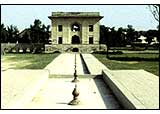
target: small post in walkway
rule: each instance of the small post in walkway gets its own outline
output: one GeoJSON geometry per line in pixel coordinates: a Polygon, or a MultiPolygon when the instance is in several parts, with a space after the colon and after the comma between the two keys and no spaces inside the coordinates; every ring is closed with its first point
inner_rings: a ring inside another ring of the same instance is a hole
{"type": "Polygon", "coordinates": [[[77,89],[77,84],[75,84],[75,87],[72,93],[73,97],[73,100],[68,103],[68,105],[77,105],[81,102],[78,100],[79,92],[77,89]]]}
{"type": "Polygon", "coordinates": [[[75,83],[79,82],[80,81],[76,78],[79,76],[77,76],[76,63],[76,53],[75,56],[75,62],[74,75],[74,80],[71,81],[75,83]]]}

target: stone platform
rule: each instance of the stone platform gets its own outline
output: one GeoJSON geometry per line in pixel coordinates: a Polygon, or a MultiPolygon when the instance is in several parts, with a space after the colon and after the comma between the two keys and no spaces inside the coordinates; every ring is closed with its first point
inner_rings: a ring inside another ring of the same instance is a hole
{"type": "Polygon", "coordinates": [[[4,109],[12,109],[21,108],[23,107],[25,103],[29,102],[33,97],[40,89],[48,79],[48,75],[49,75],[48,71],[44,70],[6,70],[8,71],[1,72],[1,108],[4,109]]]}
{"type": "Polygon", "coordinates": [[[64,109],[124,109],[159,109],[159,77],[152,74],[143,70],[110,70],[100,62],[91,54],[82,54],[83,60],[78,53],[69,53],[64,53],[55,58],[50,64],[46,66],[44,70],[11,70],[1,71],[2,75],[2,86],[1,97],[2,101],[1,105],[3,109],[17,109],[15,108],[22,109],[64,109]],[[71,106],[67,104],[73,99],[72,92],[74,88],[74,84],[70,82],[73,80],[75,54],[76,54],[76,60],[77,72],[80,82],[78,85],[80,92],[79,98],[81,102],[79,106],[71,106]],[[87,66],[87,70],[89,71],[89,74],[85,72],[85,66],[87,66]]]}
{"type": "Polygon", "coordinates": [[[56,58],[49,64],[43,69],[45,69],[49,70],[51,76],[52,75],[73,75],[75,71],[74,72],[75,64],[75,54],[76,56],[76,67],[77,73],[78,75],[82,75],[86,74],[86,72],[84,68],[83,69],[83,64],[79,53],[64,53],[62,54],[61,54],[56,58]]]}
{"type": "Polygon", "coordinates": [[[68,104],[73,98],[72,92],[75,86],[75,83],[72,83],[73,78],[49,78],[48,82],[46,84],[34,97],[31,102],[30,102],[23,107],[25,109],[121,109],[121,107],[115,98],[112,93],[107,87],[103,81],[103,80],[99,79],[79,78],[80,82],[77,83],[77,89],[79,90],[80,94],[79,96],[80,104],[75,106],[69,105],[68,104]]]}
{"type": "Polygon", "coordinates": [[[96,58],[91,54],[82,54],[84,61],[85,62],[88,69],[91,75],[101,75],[102,74],[102,70],[105,69],[106,69],[110,70],[104,65],[96,58]]]}
{"type": "Polygon", "coordinates": [[[143,70],[109,70],[103,70],[103,77],[104,79],[111,89],[116,97],[117,97],[123,106],[127,109],[159,109],[159,77],[148,72],[143,70]]]}

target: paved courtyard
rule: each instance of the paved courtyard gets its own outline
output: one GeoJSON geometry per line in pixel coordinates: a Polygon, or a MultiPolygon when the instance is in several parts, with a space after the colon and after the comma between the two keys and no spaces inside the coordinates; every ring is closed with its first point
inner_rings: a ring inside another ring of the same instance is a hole
{"type": "Polygon", "coordinates": [[[38,92],[32,100],[32,101],[27,104],[23,107],[25,108],[34,109],[119,109],[121,108],[117,101],[109,89],[103,87],[104,83],[102,80],[84,79],[79,79],[80,81],[77,85],[77,89],[78,89],[80,93],[79,97],[80,103],[79,105],[75,106],[68,105],[68,104],[73,98],[72,92],[75,86],[75,83],[71,83],[71,81],[74,79],[70,78],[66,78],[60,79],[50,78],[52,79],[49,79],[45,86],[38,92]],[[97,87],[97,86],[100,88],[99,90],[97,87]]]}
{"type": "MultiPolygon", "coordinates": [[[[130,103],[133,105],[132,108],[156,108],[159,107],[159,102],[157,99],[159,98],[158,89],[158,83],[159,85],[158,77],[145,71],[141,70],[110,70],[97,60],[93,55],[89,54],[82,54],[84,62],[78,53],[63,53],[57,57],[42,70],[29,70],[25,69],[21,70],[7,70],[5,71],[1,70],[2,76],[2,97],[1,95],[2,105],[1,103],[2,108],[11,109],[20,109],[18,108],[27,109],[123,109],[122,104],[130,103]],[[67,104],[73,99],[72,92],[74,88],[75,84],[71,82],[73,79],[74,70],[75,66],[75,55],[76,57],[76,66],[77,74],[81,76],[78,78],[80,81],[77,85],[80,93],[79,98],[80,104],[76,106],[71,106],[67,104]],[[90,74],[86,73],[86,67],[90,73],[90,74]],[[135,97],[140,101],[135,102],[135,97]],[[140,107],[139,103],[146,106],[140,107]],[[101,74],[103,70],[105,73],[101,74]],[[56,77],[58,74],[59,78],[56,77]]],[[[130,109],[130,105],[125,107],[130,109]]]]}

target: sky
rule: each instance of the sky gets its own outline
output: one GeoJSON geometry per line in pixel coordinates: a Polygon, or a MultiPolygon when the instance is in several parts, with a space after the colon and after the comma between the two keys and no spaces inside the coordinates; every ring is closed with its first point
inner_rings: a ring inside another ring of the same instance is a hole
{"type": "Polygon", "coordinates": [[[137,30],[143,30],[156,29],[156,28],[159,23],[155,21],[147,5],[2,5],[1,8],[1,23],[3,23],[8,26],[9,25],[13,25],[17,26],[20,31],[21,31],[26,28],[30,28],[31,23],[32,25],[35,19],[39,19],[46,25],[50,25],[51,23],[50,19],[47,17],[51,15],[51,12],[61,11],[62,12],[100,12],[100,15],[105,17],[101,19],[100,24],[109,27],[115,27],[116,29],[120,27],[127,28],[127,25],[131,25],[137,30]]]}

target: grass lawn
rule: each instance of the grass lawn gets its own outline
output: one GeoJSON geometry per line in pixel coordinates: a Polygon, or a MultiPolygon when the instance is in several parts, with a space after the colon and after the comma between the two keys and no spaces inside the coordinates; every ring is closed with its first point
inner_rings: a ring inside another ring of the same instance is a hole
{"type": "MultiPolygon", "coordinates": [[[[105,54],[92,54],[105,65],[110,69],[115,70],[120,70],[124,69],[122,70],[129,69],[127,70],[131,69],[135,70],[139,69],[143,69],[156,75],[159,76],[159,61],[127,61],[111,60],[107,59],[105,54]]],[[[139,55],[137,56],[144,56],[142,57],[146,56],[144,57],[147,58],[147,56],[151,59],[151,56],[155,56],[153,58],[158,55],[139,55]]],[[[133,54],[134,57],[137,57],[136,54],[133,54]]],[[[128,55],[131,57],[131,54],[128,55]]],[[[121,56],[122,58],[122,55],[121,56]]]]}
{"type": "Polygon", "coordinates": [[[159,59],[159,54],[153,53],[155,54],[143,53],[126,53],[122,54],[109,54],[110,59],[112,59],[113,61],[113,59],[117,60],[126,61],[126,60],[133,61],[135,60],[140,61],[144,60],[145,61],[158,61],[159,59]]]}
{"type": "Polygon", "coordinates": [[[1,55],[1,68],[4,69],[12,68],[13,69],[41,69],[45,68],[45,66],[49,64],[52,60],[58,56],[60,54],[4,54],[6,55],[1,55]]]}

